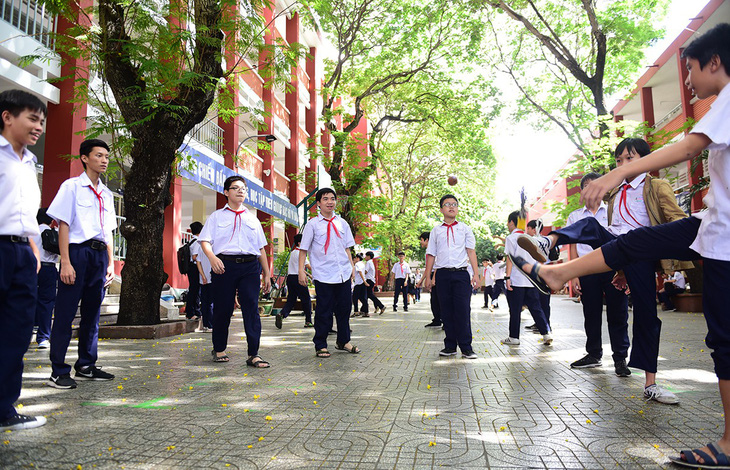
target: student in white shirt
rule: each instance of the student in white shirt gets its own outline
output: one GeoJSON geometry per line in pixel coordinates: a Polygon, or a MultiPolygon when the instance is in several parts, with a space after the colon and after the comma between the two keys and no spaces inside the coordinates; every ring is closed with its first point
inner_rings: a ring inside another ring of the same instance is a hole
{"type": "Polygon", "coordinates": [[[351,229],[347,223],[334,212],[337,204],[336,194],[332,188],[320,188],[315,197],[320,214],[307,222],[302,234],[298,275],[300,284],[304,286],[308,283],[305,272],[305,261],[307,254],[310,260],[317,298],[315,313],[315,334],[313,338],[317,358],[328,358],[331,354],[327,347],[327,336],[333,325],[333,319],[337,320],[337,332],[336,349],[358,354],[361,350],[351,343],[349,319],[352,306],[351,297],[351,281],[354,277],[355,269],[350,250],[355,244],[351,229]]]}
{"type": "Polygon", "coordinates": [[[40,233],[35,216],[41,200],[35,169],[36,158],[26,147],[30,145],[35,145],[42,134],[47,113],[46,107],[36,96],[22,90],[8,90],[0,93],[0,272],[11,274],[0,279],[0,431],[8,431],[38,427],[46,424],[44,416],[35,417],[18,414],[13,405],[20,395],[22,383],[23,357],[31,341],[36,303],[37,273],[40,268],[40,255],[32,238],[40,233]]]}
{"type": "MultiPolygon", "coordinates": [[[[302,234],[300,233],[295,235],[293,240],[294,244],[288,262],[288,268],[286,281],[287,291],[287,302],[275,319],[275,325],[278,329],[282,329],[282,323],[283,319],[288,317],[295,304],[297,298],[301,301],[305,316],[304,328],[310,328],[314,327],[312,320],[311,298],[308,287],[300,285],[298,281],[298,275],[300,252],[300,246],[302,238],[302,234]]],[[[309,263],[305,262],[305,268],[310,268],[309,263]]]]}
{"type": "MultiPolygon", "coordinates": [[[[197,282],[199,289],[200,311],[200,317],[198,327],[194,332],[203,332],[207,333],[212,332],[213,326],[213,318],[214,302],[212,282],[212,267],[209,260],[202,250],[200,243],[196,240],[191,246],[191,256],[193,263],[191,270],[188,275],[189,279],[194,279],[198,273],[197,282]]],[[[199,235],[202,230],[202,223],[200,227],[195,227],[197,233],[190,227],[195,235],[199,235]]]]}
{"type": "Polygon", "coordinates": [[[401,251],[397,254],[399,261],[393,265],[391,272],[393,274],[395,282],[395,289],[393,303],[393,311],[397,311],[397,305],[398,299],[401,294],[403,295],[403,301],[404,311],[408,312],[408,290],[407,279],[411,271],[409,265],[405,261],[405,253],[401,251]]]}
{"type": "Polygon", "coordinates": [[[376,283],[376,269],[373,261],[374,257],[374,253],[371,251],[365,252],[365,259],[366,265],[365,269],[366,285],[366,290],[367,298],[373,301],[375,310],[380,315],[384,314],[385,309],[384,305],[374,293],[373,289],[376,283]]]}
{"type": "MultiPolygon", "coordinates": [[[[435,285],[435,277],[436,271],[434,270],[430,277],[430,285],[425,288],[430,291],[430,305],[433,317],[431,322],[425,325],[426,328],[438,327],[442,327],[442,323],[440,311],[441,311],[440,304],[438,298],[438,292],[435,285]]],[[[422,248],[427,249],[429,244],[430,236],[430,232],[422,232],[419,237],[419,243],[422,248]]],[[[421,279],[418,285],[419,289],[424,283],[426,278],[424,272],[424,276],[421,279]]]]}
{"type": "Polygon", "coordinates": [[[490,303],[490,296],[493,290],[494,280],[494,275],[492,263],[489,259],[485,258],[482,261],[482,265],[480,273],[481,285],[483,291],[484,299],[484,304],[482,308],[484,308],[492,310],[490,303]]]}
{"type": "Polygon", "coordinates": [[[501,293],[505,292],[505,279],[506,263],[504,259],[504,255],[500,253],[497,256],[497,262],[493,265],[494,271],[494,284],[491,295],[491,304],[492,308],[499,309],[498,299],[501,293]]]}
{"type": "Polygon", "coordinates": [[[445,333],[444,348],[439,352],[439,356],[452,356],[457,354],[457,345],[461,349],[463,358],[474,359],[478,357],[472,347],[472,336],[470,315],[471,290],[478,285],[479,277],[475,251],[475,239],[472,231],[467,225],[456,220],[458,213],[458,201],[454,195],[444,195],[439,202],[444,221],[432,229],[426,253],[425,286],[430,288],[432,269],[436,269],[436,285],[445,333]],[[471,280],[466,266],[471,267],[473,274],[471,280]]]}
{"type": "Polygon", "coordinates": [[[353,291],[352,295],[353,309],[352,317],[359,315],[363,317],[370,317],[367,298],[367,288],[365,275],[366,263],[364,262],[362,253],[355,256],[355,274],[353,282],[353,291]],[[360,310],[358,310],[360,303],[362,306],[360,310]]]}
{"type": "Polygon", "coordinates": [[[55,230],[50,227],[54,222],[52,218],[46,214],[47,208],[39,209],[36,217],[39,224],[39,234],[33,237],[35,243],[39,250],[41,265],[40,271],[38,272],[37,295],[37,300],[35,314],[35,324],[38,328],[36,334],[36,342],[38,345],[38,349],[48,349],[50,346],[50,339],[53,311],[56,299],[58,272],[56,266],[59,260],[59,255],[45,250],[42,243],[41,234],[46,230],[55,230]]]}
{"type": "Polygon", "coordinates": [[[671,297],[685,292],[686,281],[682,273],[677,270],[673,270],[671,278],[665,280],[663,288],[658,292],[657,296],[660,303],[663,304],[663,310],[668,311],[675,311],[676,307],[672,301],[671,297]]]}
{"type": "Polygon", "coordinates": [[[213,346],[212,354],[214,362],[230,362],[226,351],[231,317],[233,313],[236,293],[240,304],[247,341],[247,365],[256,368],[267,368],[271,365],[259,355],[261,332],[261,323],[258,311],[258,299],[260,287],[267,293],[271,286],[270,282],[269,267],[265,250],[267,243],[260,221],[243,205],[247,195],[247,187],[244,178],[238,175],[227,177],[224,183],[224,194],[228,201],[224,208],[213,212],[207,220],[198,239],[203,253],[210,262],[212,271],[211,278],[214,309],[212,338],[213,346]]]}
{"type": "Polygon", "coordinates": [[[190,223],[190,232],[196,237],[190,245],[191,263],[187,274],[189,285],[186,301],[185,310],[186,318],[193,321],[200,321],[201,313],[201,291],[200,278],[195,258],[193,253],[199,251],[199,242],[197,239],[203,227],[202,222],[197,221],[190,223]]]}
{"type": "Polygon", "coordinates": [[[51,335],[50,357],[52,365],[52,373],[46,385],[62,389],[76,388],[76,381],[70,377],[71,366],[64,362],[72,334],[72,323],[78,308],[81,316],[78,333],[78,359],[74,365],[76,380],[108,381],[114,379],[113,375],[96,366],[100,308],[104,287],[114,278],[113,241],[112,231],[116,228],[116,217],[112,192],[100,181],[100,175],[106,171],[109,160],[109,147],[103,140],[89,139],[81,143],[79,152],[84,171],[80,176],[68,179],[61,186],[47,212],[59,225],[60,274],[51,335]]]}
{"type": "MultiPolygon", "coordinates": [[[[730,407],[730,334],[727,320],[727,306],[730,302],[730,244],[726,228],[730,222],[730,101],[730,25],[722,22],[691,42],[682,52],[689,73],[685,85],[700,99],[716,96],[710,110],[683,139],[615,169],[592,183],[581,195],[587,206],[597,204],[607,192],[628,178],[675,165],[693,158],[705,149],[709,149],[710,188],[704,199],[707,211],[669,223],[636,229],[624,234],[586,255],[568,263],[546,266],[524,263],[520,266],[540,288],[561,286],[567,281],[578,276],[621,269],[637,261],[653,261],[666,258],[682,260],[702,259],[704,286],[703,296],[704,314],[708,327],[706,343],[713,350],[712,357],[719,382],[720,395],[724,411],[730,407]]],[[[730,413],[724,412],[724,433],[718,442],[698,449],[681,451],[679,458],[670,458],[675,462],[696,468],[710,468],[718,463],[720,454],[726,459],[730,451],[730,413]]]]}
{"type": "Polygon", "coordinates": [[[525,232],[517,228],[519,212],[515,211],[508,215],[507,227],[510,233],[505,240],[505,252],[507,256],[505,281],[506,293],[510,314],[509,325],[509,335],[506,339],[502,340],[502,344],[513,345],[519,345],[520,323],[523,304],[527,306],[532,316],[539,333],[543,336],[543,344],[548,345],[552,344],[553,339],[550,333],[550,328],[542,308],[538,294],[538,290],[534,288],[528,279],[518,270],[513,269],[512,259],[516,256],[533,259],[528,253],[517,244],[517,239],[525,232]]]}

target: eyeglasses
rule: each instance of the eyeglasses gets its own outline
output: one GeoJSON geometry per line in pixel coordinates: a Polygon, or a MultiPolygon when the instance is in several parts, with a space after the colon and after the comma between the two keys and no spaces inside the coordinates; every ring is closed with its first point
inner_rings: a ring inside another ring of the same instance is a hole
{"type": "Polygon", "coordinates": [[[246,190],[246,186],[232,186],[228,188],[228,191],[243,192],[246,190]]]}
{"type": "Polygon", "coordinates": [[[456,208],[458,207],[458,203],[454,203],[446,202],[447,203],[443,203],[443,207],[456,208]]]}

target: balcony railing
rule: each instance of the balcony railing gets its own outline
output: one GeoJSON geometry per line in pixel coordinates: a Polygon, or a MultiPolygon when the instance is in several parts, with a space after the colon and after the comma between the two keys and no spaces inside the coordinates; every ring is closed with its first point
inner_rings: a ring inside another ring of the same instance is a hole
{"type": "Polygon", "coordinates": [[[44,5],[40,5],[33,0],[0,0],[0,18],[39,42],[49,49],[54,49],[53,33],[56,33],[57,18],[47,13],[44,5]]]}
{"type": "Polygon", "coordinates": [[[195,126],[189,134],[189,136],[221,156],[223,153],[223,129],[211,120],[206,120],[195,126]]]}

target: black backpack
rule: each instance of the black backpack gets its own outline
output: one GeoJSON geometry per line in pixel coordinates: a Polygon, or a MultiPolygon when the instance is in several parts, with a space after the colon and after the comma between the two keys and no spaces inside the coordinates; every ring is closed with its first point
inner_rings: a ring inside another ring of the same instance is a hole
{"type": "Polygon", "coordinates": [[[190,269],[191,261],[191,252],[190,247],[195,240],[191,240],[191,241],[183,245],[178,249],[177,253],[177,257],[178,267],[181,274],[188,274],[190,269]]]}
{"type": "Polygon", "coordinates": [[[41,240],[43,249],[48,252],[55,254],[60,254],[59,243],[58,231],[52,228],[44,230],[41,234],[41,240]]]}

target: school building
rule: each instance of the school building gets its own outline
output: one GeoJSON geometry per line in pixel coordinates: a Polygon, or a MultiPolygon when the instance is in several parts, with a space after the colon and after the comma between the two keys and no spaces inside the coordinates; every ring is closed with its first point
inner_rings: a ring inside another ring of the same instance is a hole
{"type": "MultiPolygon", "coordinates": [[[[627,98],[618,102],[611,110],[615,120],[628,120],[644,122],[656,132],[680,130],[688,119],[700,120],[707,112],[716,97],[700,100],[693,96],[684,84],[687,77],[686,61],[681,58],[682,51],[693,39],[720,23],[730,23],[730,2],[723,0],[710,0],[695,18],[691,18],[687,26],[637,81],[627,98]]],[[[674,189],[680,206],[689,214],[702,210],[702,198],[707,190],[697,191],[691,196],[691,187],[699,183],[703,177],[709,177],[706,159],[693,167],[692,162],[684,162],[659,172],[659,177],[667,179],[674,189]]],[[[544,234],[551,229],[556,216],[549,211],[549,205],[554,202],[566,202],[568,197],[579,192],[579,186],[571,187],[570,181],[579,180],[581,175],[564,178],[560,176],[574,156],[570,157],[560,169],[555,172],[536,197],[528,203],[528,219],[542,218],[545,226],[544,234]]],[[[680,133],[672,141],[679,141],[686,134],[680,133]]],[[[567,259],[567,249],[560,256],[567,259]]]]}
{"type": "MultiPolygon", "coordinates": [[[[172,287],[187,288],[187,279],[177,271],[176,250],[191,237],[187,228],[192,221],[204,222],[209,214],[224,204],[222,183],[229,175],[240,174],[248,181],[249,195],[246,205],[262,222],[268,238],[273,242],[268,249],[272,259],[285,250],[306,215],[300,203],[317,188],[330,185],[330,179],[312,150],[329,145],[324,126],[318,119],[322,109],[322,99],[319,92],[324,76],[324,42],[320,33],[305,26],[298,13],[292,10],[294,0],[279,0],[261,13],[270,26],[263,34],[267,45],[279,42],[304,44],[309,52],[291,71],[290,87],[272,86],[254,70],[256,57],[241,57],[245,71],[237,74],[235,99],[237,105],[246,105],[255,115],[243,114],[225,123],[213,112],[188,135],[180,150],[185,157],[171,186],[173,204],[165,211],[164,266],[172,287]],[[259,142],[267,142],[271,148],[259,148],[259,142]]],[[[66,158],[77,154],[86,126],[86,119],[101,112],[86,103],[72,105],[76,79],[52,80],[72,76],[75,68],[86,68],[82,61],[65,57],[54,51],[52,32],[61,32],[71,26],[65,19],[52,16],[35,0],[0,0],[0,91],[13,88],[23,89],[39,96],[48,106],[46,133],[31,150],[38,158],[38,173],[42,191],[42,206],[49,205],[62,182],[83,172],[80,160],[66,158]],[[50,53],[58,59],[50,62],[37,61],[21,67],[18,59],[40,50],[50,53]]],[[[124,184],[118,176],[110,176],[106,182],[115,195],[117,215],[124,219],[123,196],[124,184]]],[[[126,247],[123,237],[116,233],[114,252],[120,266],[125,261],[126,247]]],[[[367,136],[367,120],[363,120],[357,132],[367,136]]]]}

